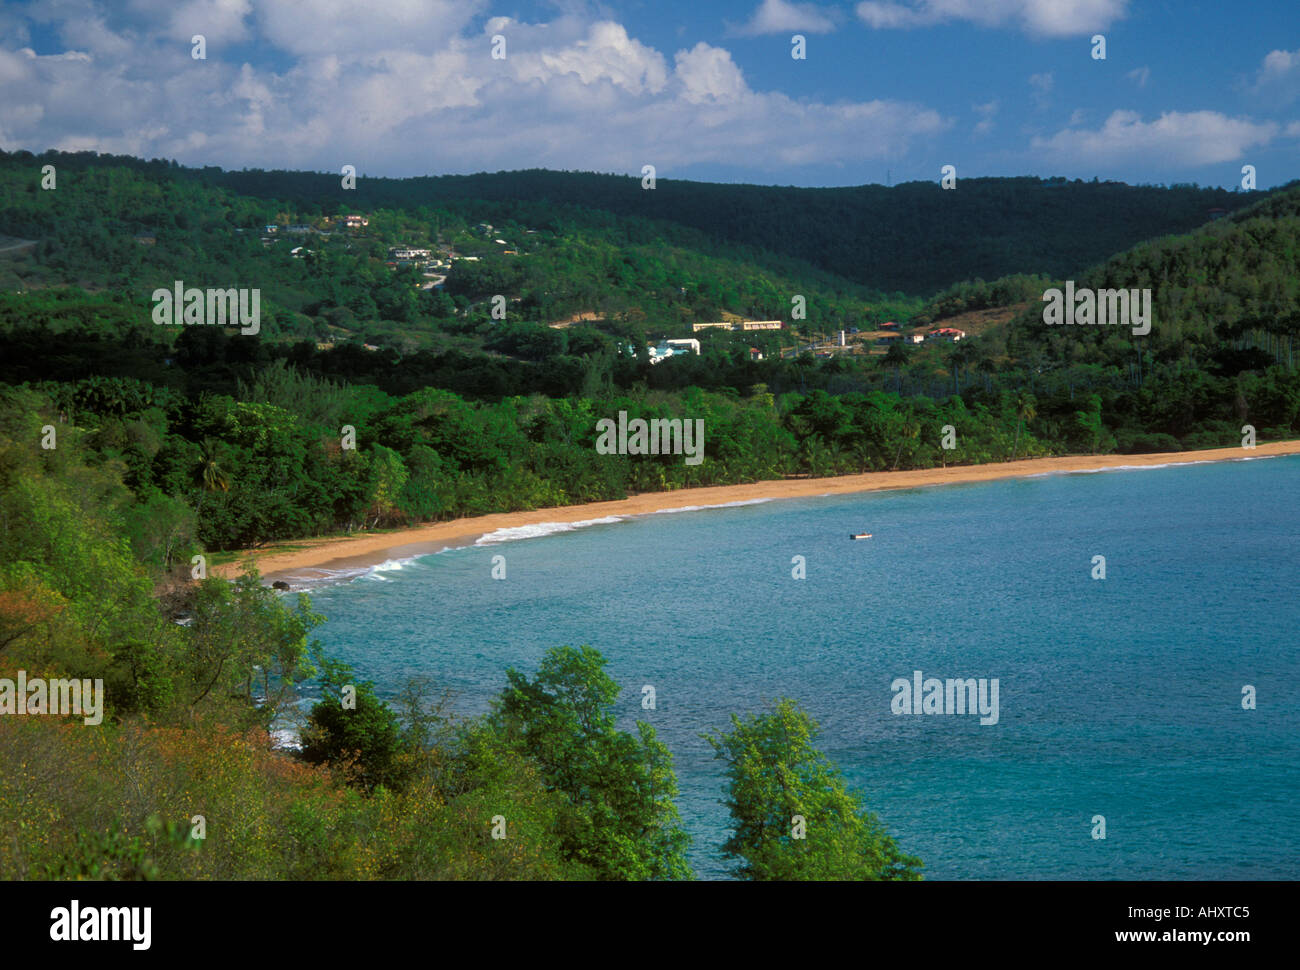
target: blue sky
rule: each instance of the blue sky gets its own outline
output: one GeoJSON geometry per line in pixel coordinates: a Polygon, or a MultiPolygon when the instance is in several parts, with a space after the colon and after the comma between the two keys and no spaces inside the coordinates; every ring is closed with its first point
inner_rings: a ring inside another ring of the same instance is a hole
{"type": "Polygon", "coordinates": [[[503,3],[487,0],[35,0],[0,4],[0,148],[90,149],[230,167],[295,168],[396,176],[540,167],[634,173],[653,163],[660,177],[823,186],[938,178],[942,165],[955,165],[959,177],[1024,174],[1237,187],[1243,165],[1255,165],[1260,188],[1300,178],[1300,9],[1294,0],[1245,0],[1235,3],[1158,0],[878,0],[826,4],[768,0],[503,3]],[[806,37],[806,60],[790,57],[793,34],[806,37]],[[1093,35],[1106,36],[1106,60],[1092,58],[1093,35]],[[206,59],[191,57],[194,34],[205,36],[206,59]],[[505,37],[505,58],[490,56],[495,35],[505,37]]]}

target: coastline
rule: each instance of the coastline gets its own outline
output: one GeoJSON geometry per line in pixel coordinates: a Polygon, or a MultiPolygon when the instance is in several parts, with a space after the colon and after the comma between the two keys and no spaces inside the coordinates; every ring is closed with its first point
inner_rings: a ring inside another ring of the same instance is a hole
{"type": "Polygon", "coordinates": [[[233,579],[248,564],[255,564],[265,580],[310,580],[324,577],[302,575],[316,570],[326,574],[347,570],[363,570],[386,561],[431,554],[468,545],[497,530],[553,523],[573,523],[606,518],[634,516],[680,508],[718,506],[758,500],[809,497],[987,481],[1037,475],[1250,459],[1300,454],[1300,440],[1262,444],[1249,451],[1239,447],[1153,454],[1048,457],[987,464],[891,472],[873,472],[825,478],[791,479],[645,493],[617,500],[462,518],[383,533],[289,541],[262,549],[242,552],[235,561],[211,567],[213,574],[233,579]]]}

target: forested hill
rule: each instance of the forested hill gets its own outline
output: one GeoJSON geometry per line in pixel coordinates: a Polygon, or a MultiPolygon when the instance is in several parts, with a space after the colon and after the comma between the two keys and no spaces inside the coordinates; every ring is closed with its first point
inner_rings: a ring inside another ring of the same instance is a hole
{"type": "MultiPolygon", "coordinates": [[[[721,240],[764,248],[774,253],[803,260],[877,290],[927,295],[960,280],[1029,272],[1061,277],[1081,270],[1146,239],[1189,230],[1210,220],[1214,209],[1232,211],[1259,199],[1262,194],[1183,186],[1173,188],[1031,178],[960,178],[954,190],[942,190],[937,181],[822,189],[709,183],[658,179],[654,191],[642,190],[640,179],[613,175],[532,170],[502,173],[393,180],[359,179],[356,194],[357,205],[390,205],[472,199],[509,203],[539,202],[595,208],[622,216],[637,215],[689,226],[721,240]]],[[[207,172],[208,176],[243,194],[319,201],[327,184],[338,187],[337,177],[274,172],[207,172]]]]}
{"type": "MultiPolygon", "coordinates": [[[[1295,363],[1295,338],[1300,328],[1300,186],[1293,186],[1196,232],[1149,241],[1116,255],[1076,278],[1080,287],[1151,289],[1154,321],[1150,339],[1144,343],[1148,353],[1222,374],[1283,363],[1289,370],[1295,363]]],[[[1066,333],[1042,327],[1042,303],[1036,299],[1013,323],[1012,351],[1041,347],[1061,359],[1086,355],[1080,344],[1117,346],[1132,355],[1135,347],[1126,331],[1103,328],[1066,333]]]]}
{"type": "MultiPolygon", "coordinates": [[[[390,179],[359,176],[354,190],[343,190],[339,175],[288,171],[189,169],[171,163],[85,153],[47,153],[50,161],[71,169],[114,164],[201,180],[247,197],[288,202],[306,214],[386,208],[411,209],[476,199],[490,204],[484,216],[493,222],[537,218],[537,206],[589,225],[592,219],[639,217],[701,233],[712,240],[802,261],[879,291],[929,295],[959,281],[1026,273],[1065,278],[1146,240],[1191,231],[1224,211],[1231,213],[1268,195],[1188,186],[1163,187],[1032,178],[959,178],[955,190],[942,190],[938,181],[823,189],[696,182],[659,178],[653,191],[641,189],[641,178],[537,169],[487,174],[390,179]]],[[[690,235],[676,238],[676,243],[705,249],[690,235]]]]}

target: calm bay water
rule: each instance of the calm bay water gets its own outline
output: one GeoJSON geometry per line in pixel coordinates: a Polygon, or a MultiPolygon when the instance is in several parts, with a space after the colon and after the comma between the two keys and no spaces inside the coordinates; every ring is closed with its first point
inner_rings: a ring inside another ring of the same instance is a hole
{"type": "Polygon", "coordinates": [[[551,645],[591,643],[610,660],[608,671],[622,686],[620,726],[648,719],[675,755],[682,816],[695,841],[692,860],[700,877],[726,877],[718,849],[728,835],[722,773],[701,733],[727,728],[730,713],[756,712],[781,695],[794,698],[822,724],[821,749],[837,763],[906,850],[923,857],[929,878],[1040,879],[1300,878],[1300,597],[1300,458],[1065,475],[657,514],[510,541],[495,541],[376,569],[358,579],[313,590],[313,603],[330,619],[317,635],[389,697],[413,674],[455,689],[460,714],[484,712],[511,665],[531,673],[551,645]],[[926,677],[999,678],[1000,720],[982,727],[977,717],[892,715],[890,683],[919,669],[926,677]],[[1248,683],[1258,691],[1258,710],[1242,710],[1241,690],[1248,683]],[[641,710],[641,685],[655,685],[657,710],[641,710]],[[508,579],[491,579],[491,558],[505,555],[508,579]],[[1093,555],[1106,556],[1106,580],[1091,579],[1093,555]],[[1096,814],[1106,817],[1106,840],[1090,837],[1096,814]],[[806,557],[807,579],[790,576],[795,555],[806,557]],[[875,533],[871,541],[848,541],[858,530],[875,533]]]}

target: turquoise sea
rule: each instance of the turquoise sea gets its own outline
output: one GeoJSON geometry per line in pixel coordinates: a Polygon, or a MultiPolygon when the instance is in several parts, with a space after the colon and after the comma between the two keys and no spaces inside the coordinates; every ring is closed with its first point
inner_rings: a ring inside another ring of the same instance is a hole
{"type": "Polygon", "coordinates": [[[647,718],[675,755],[683,820],[694,839],[693,862],[701,878],[726,878],[723,776],[701,734],[727,727],[730,713],[756,712],[780,695],[794,698],[822,724],[821,744],[906,850],[923,857],[929,879],[1296,879],[1300,870],[1300,456],[1033,478],[661,513],[577,527],[532,528],[486,537],[480,544],[382,567],[312,590],[313,603],[329,620],[318,632],[326,647],[391,696],[415,673],[455,689],[459,713],[482,713],[511,665],[531,673],[551,645],[589,643],[602,650],[624,691],[618,706],[623,727],[647,718]],[[893,715],[891,683],[918,670],[927,678],[999,678],[999,723],[982,727],[977,716],[893,715]],[[640,707],[644,684],[656,687],[656,710],[640,707]],[[495,555],[505,556],[507,579],[490,576],[495,555]],[[1255,687],[1257,709],[1243,710],[1243,686],[1255,687]],[[806,557],[806,580],[792,578],[794,556],[806,557]],[[1106,817],[1106,839],[1092,838],[1094,815],[1106,817]],[[1105,556],[1105,580],[1092,578],[1097,555],[1105,556]]]}

